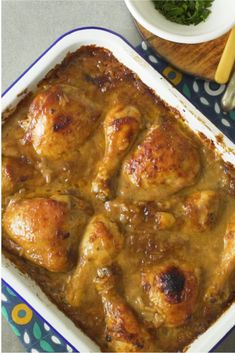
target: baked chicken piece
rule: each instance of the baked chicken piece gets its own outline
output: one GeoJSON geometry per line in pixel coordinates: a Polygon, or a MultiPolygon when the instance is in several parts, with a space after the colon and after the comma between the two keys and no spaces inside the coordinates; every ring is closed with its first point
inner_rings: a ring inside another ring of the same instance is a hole
{"type": "Polygon", "coordinates": [[[217,302],[226,297],[226,291],[227,287],[226,285],[227,281],[235,269],[235,213],[233,213],[227,225],[227,226],[224,238],[224,247],[222,252],[220,261],[218,267],[216,267],[212,280],[205,295],[206,301],[212,302],[217,302]]]}
{"type": "Polygon", "coordinates": [[[140,112],[133,106],[124,106],[120,104],[110,110],[107,114],[104,121],[105,147],[104,156],[99,165],[98,172],[96,177],[92,184],[92,191],[97,194],[97,197],[103,200],[109,199],[111,195],[110,185],[111,179],[117,171],[118,168],[122,160],[132,145],[140,128],[141,120],[140,112]]]}
{"type": "Polygon", "coordinates": [[[96,215],[91,220],[87,227],[80,245],[79,252],[79,261],[77,267],[71,277],[69,278],[66,290],[66,298],[68,303],[76,308],[80,305],[86,286],[97,268],[111,265],[123,246],[123,236],[119,231],[116,224],[112,222],[102,215],[96,215]]]}
{"type": "Polygon", "coordinates": [[[109,268],[100,268],[97,272],[98,274],[95,280],[96,287],[98,292],[101,297],[104,311],[106,327],[105,334],[109,349],[115,352],[156,352],[156,346],[153,339],[137,318],[134,313],[122,297],[117,292],[115,280],[113,273],[109,268]]]}
{"type": "Polygon", "coordinates": [[[190,317],[196,308],[196,304],[198,293],[198,281],[194,271],[185,265],[179,265],[172,262],[172,263],[149,267],[143,270],[142,275],[142,285],[149,299],[151,305],[156,311],[156,315],[159,321],[159,324],[156,319],[157,326],[161,324],[170,327],[176,327],[185,323],[190,317]]]}
{"type": "Polygon", "coordinates": [[[193,230],[198,232],[202,232],[212,228],[215,224],[218,217],[220,207],[220,203],[221,199],[219,193],[211,190],[204,191],[200,191],[192,193],[186,200],[183,205],[183,214],[185,223],[185,227],[190,231],[193,230]]]}
{"type": "Polygon", "coordinates": [[[3,217],[3,226],[7,237],[20,248],[19,255],[48,270],[54,272],[64,272],[70,269],[76,259],[76,248],[81,232],[87,221],[87,216],[91,211],[88,205],[83,201],[64,195],[55,195],[55,198],[36,198],[11,201],[7,207],[3,217]]]}
{"type": "Polygon", "coordinates": [[[142,141],[126,159],[122,167],[120,185],[120,194],[130,197],[135,196],[135,199],[148,200],[159,199],[163,198],[195,183],[198,174],[200,169],[200,157],[196,146],[180,128],[175,122],[166,119],[161,125],[154,125],[147,133],[142,141]]]}
{"type": "Polygon", "coordinates": [[[73,160],[78,154],[79,148],[86,140],[94,130],[100,116],[100,112],[96,105],[87,99],[85,95],[81,95],[78,89],[72,86],[59,84],[61,85],[50,86],[36,96],[29,108],[28,119],[29,117],[29,125],[26,132],[25,141],[32,143],[34,149],[39,156],[51,160],[73,160]]]}
{"type": "Polygon", "coordinates": [[[2,160],[2,192],[7,194],[11,194],[24,185],[25,182],[31,178],[34,174],[34,168],[23,160],[21,159],[16,158],[12,157],[3,157],[2,160]]]}

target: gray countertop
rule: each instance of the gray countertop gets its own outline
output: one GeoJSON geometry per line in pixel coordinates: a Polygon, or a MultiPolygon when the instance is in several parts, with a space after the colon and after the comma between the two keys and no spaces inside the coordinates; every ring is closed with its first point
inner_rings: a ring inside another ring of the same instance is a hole
{"type": "MultiPolygon", "coordinates": [[[[124,36],[134,45],[140,44],[140,37],[134,25],[133,21],[122,0],[26,0],[2,0],[2,92],[57,38],[65,32],[80,26],[99,26],[108,28],[118,32],[124,36]]],[[[2,352],[24,352],[24,349],[3,318],[2,325],[2,352]]],[[[217,349],[217,351],[224,352],[235,352],[235,333],[233,331],[217,349]]]]}
{"type": "Polygon", "coordinates": [[[14,79],[21,73],[53,42],[61,35],[66,32],[77,27],[84,26],[99,26],[108,28],[116,31],[127,38],[134,46],[140,43],[140,37],[135,27],[131,16],[122,0],[45,0],[3,0],[2,5],[2,87],[4,91],[14,79]]]}

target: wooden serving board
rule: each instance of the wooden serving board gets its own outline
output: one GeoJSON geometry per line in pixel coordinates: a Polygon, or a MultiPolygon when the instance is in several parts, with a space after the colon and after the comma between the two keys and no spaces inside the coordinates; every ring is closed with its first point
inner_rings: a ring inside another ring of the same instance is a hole
{"type": "Polygon", "coordinates": [[[214,80],[215,73],[226,43],[229,35],[229,32],[218,38],[214,40],[203,43],[195,44],[184,44],[176,43],[169,41],[163,39],[154,35],[143,27],[136,21],[136,25],[139,31],[142,36],[156,52],[172,65],[177,68],[181,71],[210,80],[214,80]]]}

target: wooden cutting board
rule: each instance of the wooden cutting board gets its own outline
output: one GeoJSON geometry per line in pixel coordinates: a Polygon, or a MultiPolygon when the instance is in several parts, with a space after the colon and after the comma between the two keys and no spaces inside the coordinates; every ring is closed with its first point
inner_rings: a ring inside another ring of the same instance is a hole
{"type": "Polygon", "coordinates": [[[196,76],[199,76],[206,79],[213,80],[220,58],[222,54],[229,35],[229,32],[218,38],[214,40],[203,43],[195,44],[184,44],[176,43],[169,41],[163,39],[154,35],[136,22],[137,27],[144,40],[146,40],[153,49],[161,56],[172,65],[177,68],[181,71],[189,73],[196,76]]]}

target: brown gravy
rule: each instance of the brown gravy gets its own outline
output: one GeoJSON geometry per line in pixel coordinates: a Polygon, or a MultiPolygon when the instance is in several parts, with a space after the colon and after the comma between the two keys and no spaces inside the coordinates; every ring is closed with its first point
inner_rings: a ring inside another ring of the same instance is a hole
{"type": "MultiPolygon", "coordinates": [[[[3,212],[11,200],[45,196],[57,193],[69,193],[87,201],[93,210],[93,214],[102,213],[117,223],[125,238],[124,245],[113,265],[119,279],[117,289],[132,309],[138,319],[151,334],[162,352],[182,350],[217,319],[234,299],[235,288],[234,271],[226,283],[226,298],[218,303],[208,303],[203,299],[215,270],[219,264],[223,246],[223,239],[228,221],[235,210],[235,195],[233,187],[234,170],[228,167],[209,145],[188,129],[180,115],[159,99],[149,88],[144,85],[136,75],[116,60],[108,50],[91,46],[85,46],[69,55],[39,83],[37,90],[23,99],[12,114],[6,118],[2,136],[3,156],[24,160],[28,164],[37,167],[33,177],[23,180],[17,179],[17,186],[9,192],[9,187],[3,194],[3,212]],[[97,172],[98,164],[104,153],[105,141],[102,123],[108,111],[116,103],[135,106],[141,114],[143,127],[130,151],[138,145],[147,130],[154,124],[163,124],[164,120],[174,120],[194,144],[200,156],[201,169],[196,178],[196,182],[159,200],[150,196],[148,201],[141,201],[141,194],[136,201],[135,193],[121,192],[119,182],[121,165],[112,180],[113,195],[110,201],[100,201],[91,190],[91,185],[97,172]],[[56,84],[70,85],[76,88],[81,96],[95,103],[101,113],[100,120],[79,151],[79,158],[75,161],[54,160],[50,162],[39,157],[31,144],[24,143],[25,129],[22,127],[26,121],[30,104],[36,95],[47,87],[56,84]],[[193,268],[198,269],[199,287],[195,308],[185,323],[176,327],[172,327],[162,324],[155,328],[151,321],[151,310],[140,309],[139,301],[143,296],[143,290],[139,279],[141,268],[166,262],[170,258],[177,258],[180,263],[187,262],[193,268]],[[180,201],[193,193],[202,190],[212,190],[220,195],[220,205],[214,226],[199,232],[192,227],[183,227],[178,209],[180,201]],[[166,210],[172,213],[177,220],[170,229],[160,229],[152,219],[151,213],[155,206],[162,211],[166,210]]],[[[82,305],[76,309],[66,303],[64,293],[66,282],[76,268],[76,262],[72,270],[64,273],[54,273],[34,264],[20,256],[20,246],[8,238],[7,232],[3,232],[3,252],[22,270],[27,272],[58,307],[62,310],[89,336],[105,351],[110,351],[105,334],[105,318],[101,300],[90,277],[90,289],[85,291],[82,305]]],[[[78,247],[84,231],[83,227],[77,242],[78,247]]]]}

